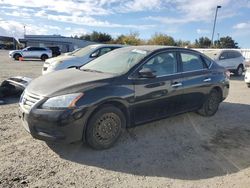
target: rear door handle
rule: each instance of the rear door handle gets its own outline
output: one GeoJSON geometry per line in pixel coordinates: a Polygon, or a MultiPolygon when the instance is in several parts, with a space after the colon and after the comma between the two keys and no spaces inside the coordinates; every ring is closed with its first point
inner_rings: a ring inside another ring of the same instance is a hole
{"type": "Polygon", "coordinates": [[[182,86],[182,83],[175,83],[170,86],[174,87],[178,87],[182,86]]]}
{"type": "Polygon", "coordinates": [[[202,81],[206,82],[210,82],[211,80],[211,78],[207,78],[202,81]]]}

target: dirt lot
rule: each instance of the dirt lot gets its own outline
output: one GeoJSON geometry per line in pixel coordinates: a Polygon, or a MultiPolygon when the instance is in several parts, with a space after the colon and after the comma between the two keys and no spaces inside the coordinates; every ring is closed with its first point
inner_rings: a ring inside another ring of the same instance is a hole
{"type": "MultiPolygon", "coordinates": [[[[0,187],[127,187],[243,187],[250,187],[250,91],[243,82],[243,78],[232,77],[230,95],[221,105],[217,114],[210,118],[205,118],[193,113],[188,113],[148,124],[131,129],[125,131],[117,144],[113,148],[103,151],[95,151],[89,148],[85,144],[77,143],[68,145],[50,144],[32,138],[22,127],[17,114],[17,99],[8,99],[6,104],[0,106],[0,187]]],[[[19,75],[36,77],[41,74],[42,62],[36,61],[14,62],[7,57],[7,52],[0,50],[0,82],[9,77],[19,75]]]]}

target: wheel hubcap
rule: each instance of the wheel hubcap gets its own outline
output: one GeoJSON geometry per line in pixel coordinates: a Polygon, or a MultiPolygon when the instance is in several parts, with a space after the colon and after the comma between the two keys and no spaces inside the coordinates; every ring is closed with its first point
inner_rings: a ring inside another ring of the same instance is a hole
{"type": "Polygon", "coordinates": [[[119,131],[119,127],[121,126],[121,122],[119,117],[116,114],[112,113],[106,113],[98,119],[97,119],[95,128],[94,130],[94,134],[95,136],[99,142],[107,143],[113,140],[117,135],[119,131]]]}
{"type": "Polygon", "coordinates": [[[238,75],[240,75],[244,72],[243,71],[242,67],[239,67],[238,71],[238,75]]]}

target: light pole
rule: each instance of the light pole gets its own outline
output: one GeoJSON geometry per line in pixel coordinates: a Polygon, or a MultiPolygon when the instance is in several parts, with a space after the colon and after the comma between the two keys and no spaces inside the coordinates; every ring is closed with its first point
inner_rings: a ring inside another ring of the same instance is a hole
{"type": "Polygon", "coordinates": [[[218,9],[222,8],[222,6],[218,6],[217,5],[216,10],[214,21],[213,29],[211,41],[211,46],[213,43],[213,41],[215,29],[217,17],[218,9]]]}

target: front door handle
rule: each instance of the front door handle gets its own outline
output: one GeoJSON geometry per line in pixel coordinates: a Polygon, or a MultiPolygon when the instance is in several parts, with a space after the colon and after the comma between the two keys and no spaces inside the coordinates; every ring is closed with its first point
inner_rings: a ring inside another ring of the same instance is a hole
{"type": "Polygon", "coordinates": [[[180,83],[175,83],[170,86],[174,87],[178,87],[182,86],[182,83],[178,82],[180,83]]]}
{"type": "Polygon", "coordinates": [[[210,82],[211,80],[211,78],[207,78],[202,81],[206,82],[210,82]]]}

